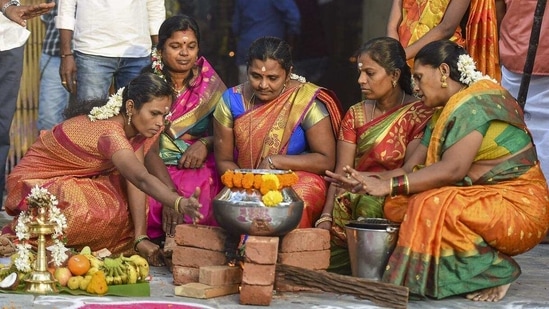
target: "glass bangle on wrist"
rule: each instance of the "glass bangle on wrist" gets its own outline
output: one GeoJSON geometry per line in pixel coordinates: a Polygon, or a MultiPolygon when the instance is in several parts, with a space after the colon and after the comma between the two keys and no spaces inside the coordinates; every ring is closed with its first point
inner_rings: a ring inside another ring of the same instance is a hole
{"type": "Polygon", "coordinates": [[[273,162],[270,155],[269,157],[268,155],[267,159],[269,166],[270,169],[277,169],[273,162]]]}

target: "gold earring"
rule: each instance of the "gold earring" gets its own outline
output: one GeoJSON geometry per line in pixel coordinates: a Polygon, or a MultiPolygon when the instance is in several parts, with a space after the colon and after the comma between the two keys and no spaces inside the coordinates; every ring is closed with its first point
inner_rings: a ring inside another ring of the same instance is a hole
{"type": "Polygon", "coordinates": [[[441,88],[446,88],[448,87],[447,80],[446,82],[447,78],[446,75],[442,75],[441,78],[441,88]]]}
{"type": "Polygon", "coordinates": [[[397,82],[398,81],[394,80],[392,82],[392,87],[395,88],[397,84],[397,82]]]}
{"type": "Polygon", "coordinates": [[[127,124],[130,125],[131,125],[131,123],[132,113],[128,112],[127,113],[128,119],[127,124]]]}

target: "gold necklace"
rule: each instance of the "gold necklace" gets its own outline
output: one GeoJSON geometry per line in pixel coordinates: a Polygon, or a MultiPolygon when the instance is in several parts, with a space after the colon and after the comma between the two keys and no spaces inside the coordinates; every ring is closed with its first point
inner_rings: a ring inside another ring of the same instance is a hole
{"type": "MultiPolygon", "coordinates": [[[[377,107],[377,100],[375,100],[373,104],[372,110],[371,113],[371,117],[370,121],[372,121],[374,119],[376,107],[377,107]]],[[[403,89],[402,93],[402,97],[401,102],[399,105],[403,105],[405,98],[406,95],[403,89]]],[[[386,112],[382,111],[384,115],[384,113],[386,112]]],[[[381,109],[380,110],[381,112],[381,109]]]]}

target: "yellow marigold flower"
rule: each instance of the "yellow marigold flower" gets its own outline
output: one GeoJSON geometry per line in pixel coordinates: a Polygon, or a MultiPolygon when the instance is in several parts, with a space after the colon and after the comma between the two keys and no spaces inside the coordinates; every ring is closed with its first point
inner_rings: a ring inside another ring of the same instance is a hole
{"type": "Polygon", "coordinates": [[[228,170],[221,176],[221,180],[224,185],[229,188],[231,188],[234,186],[233,179],[234,173],[232,170],[228,170]]]}
{"type": "Polygon", "coordinates": [[[268,191],[274,190],[278,190],[280,184],[279,180],[277,176],[273,174],[265,174],[263,175],[262,176],[262,182],[260,190],[261,194],[265,195],[268,191]]]}
{"type": "Polygon", "coordinates": [[[283,201],[283,197],[280,191],[273,190],[268,192],[262,196],[262,200],[266,207],[272,207],[277,205],[283,201]]]}
{"type": "Polygon", "coordinates": [[[243,175],[242,182],[242,187],[245,189],[250,189],[253,187],[254,183],[254,174],[252,173],[246,173],[243,175]]]}

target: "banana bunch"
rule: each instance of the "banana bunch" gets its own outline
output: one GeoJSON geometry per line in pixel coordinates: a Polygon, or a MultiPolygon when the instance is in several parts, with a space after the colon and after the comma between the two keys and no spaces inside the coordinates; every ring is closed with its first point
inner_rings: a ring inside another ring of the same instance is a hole
{"type": "Polygon", "coordinates": [[[115,285],[124,284],[128,283],[127,267],[121,257],[115,258],[107,257],[103,259],[103,263],[100,269],[104,272],[106,280],[108,285],[115,285]]]}
{"type": "Polygon", "coordinates": [[[126,266],[128,271],[127,276],[128,274],[128,282],[126,283],[132,284],[146,279],[149,274],[149,265],[147,260],[139,255],[136,254],[129,257],[120,256],[126,266]]]}

